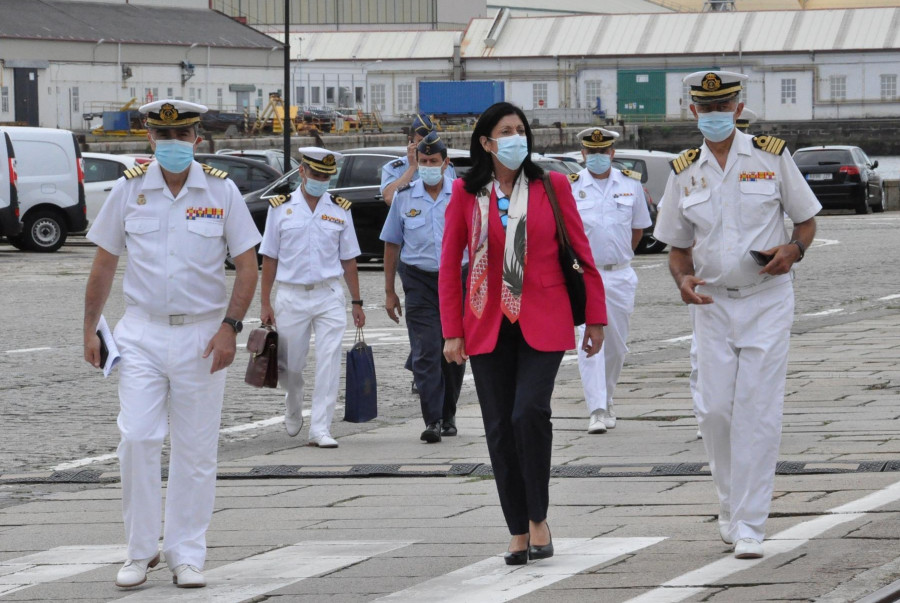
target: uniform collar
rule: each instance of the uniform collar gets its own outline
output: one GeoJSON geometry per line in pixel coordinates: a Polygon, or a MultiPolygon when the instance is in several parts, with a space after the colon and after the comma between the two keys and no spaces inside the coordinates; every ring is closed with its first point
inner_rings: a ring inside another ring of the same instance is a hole
{"type": "MultiPolygon", "coordinates": [[[[729,157],[733,154],[738,154],[747,156],[751,155],[752,141],[752,136],[743,133],[735,129],[735,136],[729,151],[729,157]]],[[[701,165],[709,161],[714,160],[714,156],[704,140],[697,163],[701,165]]]]}
{"type": "Polygon", "coordinates": [[[604,179],[596,179],[587,168],[584,168],[584,175],[586,178],[588,186],[593,186],[599,188],[603,182],[610,182],[614,179],[616,170],[615,168],[610,168],[610,173],[608,177],[604,179]]]}
{"type": "Polygon", "coordinates": [[[445,171],[442,180],[442,187],[438,199],[432,200],[430,196],[426,194],[425,185],[421,178],[417,178],[412,184],[412,189],[410,192],[410,197],[422,197],[434,202],[438,201],[442,195],[450,195],[452,192],[452,180],[448,178],[445,171]]]}
{"type": "MultiPolygon", "coordinates": [[[[141,190],[159,189],[163,189],[167,187],[160,167],[157,161],[153,161],[150,165],[143,179],[141,190]]],[[[202,167],[198,162],[192,161],[187,179],[183,188],[197,188],[208,189],[207,179],[202,167]]]]}

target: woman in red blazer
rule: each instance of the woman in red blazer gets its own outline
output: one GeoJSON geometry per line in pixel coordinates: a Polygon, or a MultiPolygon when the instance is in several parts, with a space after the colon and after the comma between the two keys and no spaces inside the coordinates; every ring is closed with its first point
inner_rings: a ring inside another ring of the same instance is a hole
{"type": "MultiPolygon", "coordinates": [[[[531,161],[532,134],[523,111],[508,103],[496,103],[481,115],[472,134],[470,153],[474,165],[464,177],[454,182],[451,200],[446,211],[439,278],[440,309],[447,361],[461,363],[470,359],[500,501],[512,540],[505,556],[506,564],[515,565],[553,555],[552,539],[547,522],[552,435],[550,398],[564,351],[575,347],[573,318],[559,258],[555,219],[542,179],[542,170],[531,161]],[[463,252],[469,250],[469,276],[464,290],[461,279],[463,252]]],[[[582,345],[590,356],[600,351],[606,319],[604,290],[566,177],[551,172],[550,176],[573,246],[583,266],[587,292],[586,331],[582,345]]]]}

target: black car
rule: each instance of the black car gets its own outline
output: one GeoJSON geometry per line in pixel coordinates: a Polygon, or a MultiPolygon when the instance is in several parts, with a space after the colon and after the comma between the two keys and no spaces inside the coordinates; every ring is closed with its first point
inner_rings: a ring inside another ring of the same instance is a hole
{"type": "Polygon", "coordinates": [[[824,209],[853,209],[858,214],[865,214],[871,211],[880,212],[885,211],[885,198],[884,185],[881,177],[875,170],[878,166],[878,161],[872,161],[858,146],[823,146],[802,148],[794,152],[793,159],[824,209]]]}
{"type": "Polygon", "coordinates": [[[266,188],[281,177],[281,173],[260,161],[227,155],[207,154],[195,154],[195,159],[199,162],[221,170],[227,172],[229,179],[233,180],[242,194],[266,188]]]}

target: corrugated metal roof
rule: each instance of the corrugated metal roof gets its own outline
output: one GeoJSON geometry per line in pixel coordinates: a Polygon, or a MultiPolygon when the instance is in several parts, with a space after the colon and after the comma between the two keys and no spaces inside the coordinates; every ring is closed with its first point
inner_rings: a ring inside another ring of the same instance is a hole
{"type": "Polygon", "coordinates": [[[484,40],[492,23],[491,19],[474,19],[466,32],[462,46],[462,54],[464,58],[488,57],[668,55],[727,53],[900,49],[900,7],[838,10],[686,13],[668,13],[627,15],[593,15],[509,18],[492,48],[485,45],[484,40]]]}
{"type": "Polygon", "coordinates": [[[271,38],[215,11],[126,4],[114,4],[94,2],[60,2],[48,0],[1,0],[0,5],[0,38],[10,38],[67,41],[97,41],[101,39],[110,42],[189,45],[195,43],[202,46],[249,48],[269,48],[279,45],[271,38]]]}
{"type": "Polygon", "coordinates": [[[580,13],[646,13],[673,12],[673,8],[666,7],[648,0],[595,0],[488,0],[486,5],[489,16],[493,16],[501,8],[508,8],[513,15],[522,15],[528,13],[532,16],[555,14],[580,13]]]}
{"type": "MultiPolygon", "coordinates": [[[[419,31],[359,31],[337,32],[310,32],[290,35],[291,59],[316,60],[390,60],[439,58],[446,59],[452,57],[454,41],[462,32],[423,30],[419,31]]],[[[272,34],[272,37],[280,41],[284,38],[283,34],[272,34]]]]}

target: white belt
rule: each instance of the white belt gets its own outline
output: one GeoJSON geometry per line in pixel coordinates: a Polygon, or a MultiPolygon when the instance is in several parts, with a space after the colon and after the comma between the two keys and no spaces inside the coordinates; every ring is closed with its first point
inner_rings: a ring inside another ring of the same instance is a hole
{"type": "Polygon", "coordinates": [[[195,323],[220,318],[224,316],[224,310],[217,310],[208,312],[201,314],[177,314],[169,315],[151,314],[135,306],[129,306],[126,310],[126,314],[138,318],[151,322],[173,326],[178,326],[195,323]]]}
{"type": "Polygon", "coordinates": [[[607,272],[621,270],[630,267],[630,260],[622,263],[616,264],[611,264],[599,265],[596,267],[600,270],[607,271],[607,272]]]}
{"type": "Polygon", "coordinates": [[[279,281],[279,287],[284,287],[290,289],[309,291],[319,288],[328,287],[338,280],[336,276],[322,281],[310,284],[298,284],[279,281]]]}
{"type": "Polygon", "coordinates": [[[704,293],[711,293],[726,296],[730,298],[743,298],[793,280],[793,272],[786,274],[773,277],[756,284],[739,287],[713,286],[701,285],[696,288],[704,293]]]}

